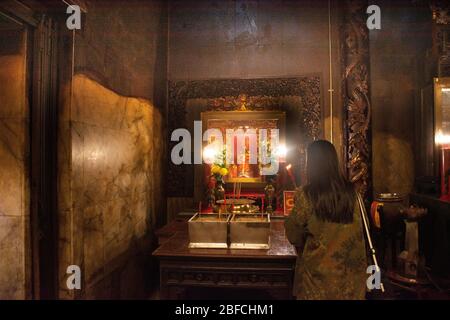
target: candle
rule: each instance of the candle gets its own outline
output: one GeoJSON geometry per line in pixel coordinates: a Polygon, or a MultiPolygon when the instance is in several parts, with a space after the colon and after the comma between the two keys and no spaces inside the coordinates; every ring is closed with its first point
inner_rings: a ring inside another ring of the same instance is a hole
{"type": "Polygon", "coordinates": [[[225,212],[227,212],[226,197],[226,194],[224,197],[224,200],[225,212]]]}
{"type": "Polygon", "coordinates": [[[441,149],[441,196],[444,197],[447,193],[445,189],[446,189],[446,183],[445,178],[446,174],[445,165],[445,149],[443,146],[441,149]]]}
{"type": "Polygon", "coordinates": [[[450,201],[450,185],[449,181],[450,179],[450,175],[448,178],[448,173],[450,169],[450,164],[448,159],[447,158],[450,154],[450,147],[444,146],[442,146],[441,151],[442,152],[441,159],[441,200],[446,201],[450,201]]]}
{"type": "Polygon", "coordinates": [[[294,186],[294,188],[298,188],[297,187],[294,176],[293,177],[292,170],[292,165],[290,164],[286,166],[286,169],[292,182],[294,186]]]}
{"type": "Polygon", "coordinates": [[[264,197],[262,197],[261,199],[262,205],[261,216],[263,219],[264,211],[264,197]]]}
{"type": "Polygon", "coordinates": [[[240,199],[241,187],[241,183],[238,183],[237,189],[238,187],[238,193],[237,198],[240,199]]]}

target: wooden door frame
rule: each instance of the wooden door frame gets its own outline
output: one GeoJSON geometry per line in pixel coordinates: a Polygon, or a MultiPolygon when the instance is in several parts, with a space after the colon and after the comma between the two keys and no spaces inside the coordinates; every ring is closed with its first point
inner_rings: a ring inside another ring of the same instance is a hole
{"type": "Polygon", "coordinates": [[[43,299],[56,299],[58,295],[58,250],[57,195],[56,190],[57,172],[57,30],[55,21],[48,16],[43,15],[34,33],[33,54],[33,69],[31,127],[31,212],[33,264],[33,297],[43,299]]]}
{"type": "Polygon", "coordinates": [[[7,0],[0,2],[0,10],[25,26],[27,31],[26,59],[27,57],[26,85],[28,96],[29,120],[29,143],[27,147],[29,151],[28,167],[30,186],[30,221],[29,232],[24,239],[26,248],[25,252],[31,265],[27,271],[32,274],[26,277],[26,296],[35,299],[56,299],[58,295],[58,231],[57,208],[57,117],[58,79],[57,43],[58,37],[55,15],[46,11],[44,6],[34,1],[7,0]]]}

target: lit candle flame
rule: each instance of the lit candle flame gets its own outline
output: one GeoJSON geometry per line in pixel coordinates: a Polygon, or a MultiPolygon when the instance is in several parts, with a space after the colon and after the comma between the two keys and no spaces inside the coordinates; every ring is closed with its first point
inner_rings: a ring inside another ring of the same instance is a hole
{"type": "Polygon", "coordinates": [[[218,150],[211,145],[209,145],[203,149],[203,156],[205,163],[210,164],[212,164],[218,154],[218,150]]]}
{"type": "Polygon", "coordinates": [[[442,131],[438,131],[438,132],[435,136],[435,140],[436,144],[438,144],[443,145],[450,144],[450,135],[447,134],[443,134],[442,131]]]}
{"type": "Polygon", "coordinates": [[[276,155],[283,160],[284,158],[285,160],[288,151],[286,146],[284,145],[279,145],[277,149],[276,150],[276,155]]]}
{"type": "Polygon", "coordinates": [[[297,188],[297,185],[294,177],[292,173],[292,169],[291,171],[292,165],[290,164],[289,163],[286,167],[286,169],[291,180],[295,188],[297,188]]]}

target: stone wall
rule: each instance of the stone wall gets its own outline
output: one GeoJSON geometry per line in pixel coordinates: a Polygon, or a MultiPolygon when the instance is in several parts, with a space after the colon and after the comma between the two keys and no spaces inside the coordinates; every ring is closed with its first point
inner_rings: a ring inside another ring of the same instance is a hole
{"type": "Polygon", "coordinates": [[[371,84],[372,102],[373,172],[373,187],[374,193],[387,192],[407,193],[412,191],[414,183],[415,169],[415,152],[425,152],[421,150],[416,150],[415,142],[415,110],[420,109],[420,91],[423,80],[423,71],[426,49],[431,43],[431,11],[427,5],[413,4],[409,1],[379,1],[382,14],[382,21],[381,30],[370,31],[371,84]]]}
{"type": "Polygon", "coordinates": [[[29,110],[26,92],[26,32],[19,27],[6,28],[6,24],[2,23],[0,33],[0,85],[0,299],[23,299],[28,297],[27,282],[29,275],[29,191],[29,172],[28,168],[29,158],[29,110]]]}
{"type": "MultiPolygon", "coordinates": [[[[240,0],[234,1],[230,0],[220,1],[207,0],[195,1],[174,0],[169,2],[169,52],[168,81],[187,80],[274,78],[297,76],[319,75],[321,84],[321,106],[324,122],[324,137],[331,140],[331,119],[333,118],[333,140],[339,151],[339,156],[343,156],[342,108],[341,97],[339,45],[339,1],[331,1],[332,10],[331,21],[332,67],[334,87],[333,117],[330,116],[330,100],[328,92],[330,76],[329,54],[328,1],[240,0]]],[[[192,206],[192,199],[183,197],[170,197],[167,202],[170,209],[169,217],[173,217],[182,207],[192,206]]]]}
{"type": "MultiPolygon", "coordinates": [[[[330,105],[328,92],[329,72],[328,1],[240,0],[234,1],[230,0],[220,1],[205,0],[195,1],[172,0],[169,5],[169,55],[168,76],[169,80],[232,78],[254,78],[317,75],[321,77],[325,123],[325,136],[330,138],[330,105]]],[[[340,84],[339,35],[339,1],[332,1],[331,27],[332,31],[332,66],[334,86],[335,117],[340,116],[340,84]]],[[[336,119],[334,137],[336,144],[341,147],[341,132],[338,118],[336,119]]]]}
{"type": "MultiPolygon", "coordinates": [[[[328,19],[328,1],[255,1],[249,0],[227,1],[180,1],[174,0],[170,2],[169,55],[168,80],[275,77],[291,75],[317,74],[321,76],[325,130],[325,138],[331,139],[330,106],[328,91],[329,76],[328,19]]],[[[431,40],[431,34],[428,29],[431,22],[430,10],[426,3],[419,2],[386,0],[377,2],[381,9],[382,29],[370,31],[370,80],[372,107],[372,134],[373,154],[372,159],[373,181],[373,192],[397,192],[406,193],[412,190],[414,179],[414,110],[420,103],[420,87],[425,51],[431,40]]],[[[344,151],[342,129],[344,110],[341,98],[341,58],[338,51],[342,14],[342,2],[331,1],[331,23],[332,65],[334,88],[333,139],[342,157],[344,151]]],[[[169,198],[168,202],[173,211],[193,204],[190,198],[169,198]]],[[[172,217],[176,212],[169,212],[172,217]]]]}
{"type": "Polygon", "coordinates": [[[165,61],[166,57],[164,37],[166,10],[164,3],[157,1],[120,1],[116,2],[87,1],[88,12],[83,29],[75,35],[73,63],[75,72],[74,77],[67,77],[65,95],[72,97],[65,102],[65,109],[60,116],[60,177],[59,181],[60,241],[60,298],[145,298],[152,270],[149,259],[154,239],[153,231],[164,209],[163,193],[165,124],[164,97],[165,61]],[[82,290],[73,292],[65,288],[66,269],[69,264],[80,265],[82,273],[82,290]]]}

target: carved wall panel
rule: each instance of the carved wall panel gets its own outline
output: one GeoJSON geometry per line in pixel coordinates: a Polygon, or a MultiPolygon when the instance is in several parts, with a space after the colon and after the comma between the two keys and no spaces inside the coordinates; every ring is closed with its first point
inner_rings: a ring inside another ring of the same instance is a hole
{"type": "MultiPolygon", "coordinates": [[[[287,97],[297,97],[301,105],[298,111],[299,132],[305,139],[312,140],[319,138],[322,134],[321,83],[319,76],[307,76],[303,77],[251,79],[225,79],[211,80],[169,81],[168,117],[169,121],[169,160],[171,151],[176,142],[170,142],[170,135],[176,128],[186,128],[187,102],[192,99],[206,99],[206,111],[222,111],[241,110],[243,101],[247,110],[282,110],[287,112],[288,118],[289,112],[281,101],[287,97]]],[[[169,162],[168,175],[168,197],[191,197],[194,191],[193,180],[194,169],[192,165],[175,165],[169,162]]]]}
{"type": "Polygon", "coordinates": [[[447,0],[433,0],[430,6],[432,11],[433,17],[433,21],[434,19],[436,24],[441,24],[446,25],[450,24],[450,5],[447,0]]]}
{"type": "Polygon", "coordinates": [[[435,58],[437,62],[437,77],[450,77],[450,3],[447,1],[434,1],[431,5],[432,17],[434,22],[433,29],[433,52],[436,56],[435,58]]]}
{"type": "Polygon", "coordinates": [[[366,25],[367,16],[365,12],[367,5],[367,1],[361,0],[346,0],[343,12],[343,22],[341,32],[341,42],[343,101],[346,112],[346,121],[345,125],[346,143],[347,167],[349,179],[356,185],[357,189],[367,201],[370,197],[371,189],[371,109],[369,86],[369,68],[370,64],[369,55],[369,31],[366,25]]]}

